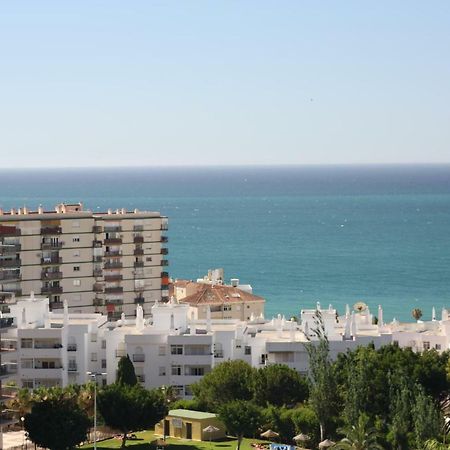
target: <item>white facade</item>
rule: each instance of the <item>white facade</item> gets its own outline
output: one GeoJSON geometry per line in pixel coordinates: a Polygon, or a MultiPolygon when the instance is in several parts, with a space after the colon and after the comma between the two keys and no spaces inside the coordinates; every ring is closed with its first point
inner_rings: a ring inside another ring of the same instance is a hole
{"type": "Polygon", "coordinates": [[[302,310],[300,323],[279,316],[268,321],[262,316],[246,321],[231,319],[212,319],[210,312],[203,321],[192,318],[188,305],[178,303],[173,299],[168,303],[156,303],[152,308],[152,319],[144,319],[143,308],[138,304],[135,318],[127,319],[124,314],[116,323],[107,322],[107,317],[100,314],[69,313],[67,306],[61,314],[49,312],[48,299],[31,297],[10,306],[10,317],[14,318],[15,328],[10,328],[2,337],[5,343],[17,342],[17,352],[11,352],[12,365],[17,362],[16,382],[20,386],[35,387],[87,382],[87,372],[105,372],[104,383],[112,383],[116,380],[117,366],[120,357],[128,354],[133,361],[138,380],[148,388],[170,385],[175,386],[180,397],[190,397],[190,386],[223,361],[241,359],[256,367],[282,362],[304,374],[309,370],[305,342],[318,340],[314,332],[317,327],[317,313],[320,312],[324,329],[330,344],[331,357],[336,358],[338,353],[371,343],[378,347],[394,342],[403,347],[412,347],[416,352],[432,348],[442,352],[450,348],[450,321],[447,311],[443,310],[441,320],[401,324],[396,321],[387,324],[383,323],[382,308],[378,312],[378,324],[373,324],[373,317],[369,310],[351,313],[349,307],[342,317],[331,306],[323,310],[318,303],[315,309],[302,310]]]}

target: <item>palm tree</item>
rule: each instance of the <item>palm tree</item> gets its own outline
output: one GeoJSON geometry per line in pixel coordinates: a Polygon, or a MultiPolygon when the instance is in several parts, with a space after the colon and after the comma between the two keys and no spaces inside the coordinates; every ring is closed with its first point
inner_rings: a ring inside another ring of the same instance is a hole
{"type": "Polygon", "coordinates": [[[372,427],[368,427],[369,419],[365,414],[361,414],[356,425],[349,426],[338,430],[338,432],[347,436],[335,444],[332,448],[338,450],[383,450],[383,448],[377,441],[379,434],[377,430],[372,427]]]}
{"type": "Polygon", "coordinates": [[[418,322],[423,315],[421,309],[417,308],[414,308],[412,311],[412,315],[418,322]]]}
{"type": "Polygon", "coordinates": [[[448,450],[448,445],[441,443],[434,439],[430,440],[427,440],[424,444],[424,450],[448,450]]]}

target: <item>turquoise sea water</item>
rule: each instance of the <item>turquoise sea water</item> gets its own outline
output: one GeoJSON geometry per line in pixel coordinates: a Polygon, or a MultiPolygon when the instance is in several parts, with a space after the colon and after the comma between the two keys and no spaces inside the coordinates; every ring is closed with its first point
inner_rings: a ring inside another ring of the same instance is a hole
{"type": "Polygon", "coordinates": [[[93,210],[122,207],[158,210],[169,217],[169,250],[170,272],[173,277],[195,278],[204,274],[208,268],[225,267],[226,278],[235,277],[253,285],[254,292],[267,298],[267,315],[282,313],[288,315],[297,314],[301,308],[312,307],[318,299],[325,305],[331,303],[343,312],[345,304],[363,300],[373,309],[382,303],[387,317],[409,320],[412,307],[422,307],[426,319],[430,317],[432,307],[450,306],[450,166],[382,166],[378,167],[204,168],[155,168],[94,170],[72,169],[21,171],[0,171],[0,207],[6,209],[25,205],[34,210],[40,203],[49,208],[62,201],[82,201],[93,210]]]}

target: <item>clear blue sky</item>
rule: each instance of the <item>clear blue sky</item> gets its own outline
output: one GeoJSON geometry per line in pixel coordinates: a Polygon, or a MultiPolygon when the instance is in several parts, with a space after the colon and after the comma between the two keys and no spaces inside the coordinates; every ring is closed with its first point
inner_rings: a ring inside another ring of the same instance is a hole
{"type": "Polygon", "coordinates": [[[450,162],[450,1],[441,1],[299,1],[193,1],[55,1],[3,1],[0,10],[0,164],[4,167],[199,164],[265,164],[450,162]]]}

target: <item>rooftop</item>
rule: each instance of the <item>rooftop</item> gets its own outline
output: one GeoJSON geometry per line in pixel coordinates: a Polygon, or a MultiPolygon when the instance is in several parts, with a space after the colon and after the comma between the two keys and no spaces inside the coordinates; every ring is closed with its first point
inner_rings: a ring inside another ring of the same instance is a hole
{"type": "Polygon", "coordinates": [[[174,410],[170,410],[169,412],[169,416],[170,416],[189,419],[200,420],[216,418],[216,414],[196,411],[190,410],[176,409],[174,410]]]}

